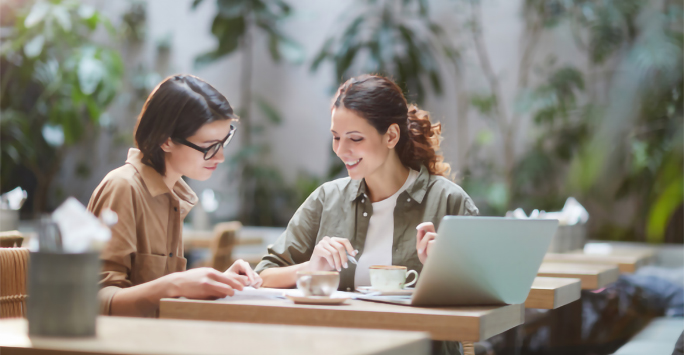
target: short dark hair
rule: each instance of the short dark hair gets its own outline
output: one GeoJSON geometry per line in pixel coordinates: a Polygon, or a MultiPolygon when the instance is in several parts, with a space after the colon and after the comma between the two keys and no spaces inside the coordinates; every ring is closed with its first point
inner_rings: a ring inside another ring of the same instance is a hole
{"type": "Polygon", "coordinates": [[[226,98],[216,89],[204,81],[192,75],[175,75],[165,79],[152,91],[145,103],[139,117],[135,131],[135,141],[143,156],[142,162],[152,167],[162,175],[165,175],[165,165],[164,152],[160,147],[169,138],[179,138],[184,139],[190,137],[205,124],[218,120],[233,119],[238,119],[226,98]]]}

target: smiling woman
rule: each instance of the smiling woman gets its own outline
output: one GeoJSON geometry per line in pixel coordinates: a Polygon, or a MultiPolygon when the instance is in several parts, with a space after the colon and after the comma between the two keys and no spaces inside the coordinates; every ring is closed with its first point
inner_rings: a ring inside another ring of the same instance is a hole
{"type": "Polygon", "coordinates": [[[328,182],[315,190],[293,216],[286,231],[274,244],[256,269],[268,287],[291,287],[295,285],[297,271],[306,270],[336,270],[340,272],[340,288],[345,289],[370,285],[369,269],[370,265],[401,265],[420,272],[436,236],[435,227],[445,215],[476,215],[478,211],[469,196],[457,185],[445,177],[450,169],[440,153],[441,124],[431,124],[428,113],[408,104],[399,87],[389,79],[373,75],[363,75],[346,81],[338,90],[331,108],[331,127],[333,151],[345,164],[350,177],[328,182]],[[348,263],[347,255],[356,256],[358,265],[348,263]]]}
{"type": "Polygon", "coordinates": [[[186,260],[183,256],[181,233],[182,221],[199,199],[183,180],[182,175],[197,180],[207,180],[219,164],[224,161],[223,149],[231,140],[236,130],[233,122],[238,119],[225,97],[209,84],[196,77],[188,75],[176,75],[166,79],[153,90],[142,109],[135,132],[135,139],[138,149],[131,148],[125,165],[109,173],[95,190],[87,208],[96,215],[109,208],[118,214],[119,221],[112,229],[112,238],[101,254],[102,266],[100,300],[102,314],[114,315],[153,316],[157,313],[160,299],[166,297],[182,297],[202,299],[226,297],[248,285],[259,287],[262,281],[243,260],[238,260],[224,273],[207,268],[186,271],[186,260]]]}
{"type": "MultiPolygon", "coordinates": [[[[360,286],[370,286],[369,268],[374,265],[400,265],[420,273],[436,237],[435,228],[445,215],[478,215],[478,210],[466,192],[447,178],[450,168],[440,153],[441,125],[431,123],[428,113],[408,104],[399,87],[389,79],[374,75],[363,75],[348,80],[338,90],[331,108],[331,128],[333,150],[346,166],[349,177],[325,183],[313,192],[296,212],[290,221],[286,230],[268,250],[268,254],[256,267],[266,287],[294,287],[299,271],[338,271],[340,275],[340,289],[348,291],[360,286]],[[356,257],[357,263],[349,262],[348,255],[356,257]]],[[[433,353],[458,354],[458,344],[451,342],[434,342],[433,353]]]]}

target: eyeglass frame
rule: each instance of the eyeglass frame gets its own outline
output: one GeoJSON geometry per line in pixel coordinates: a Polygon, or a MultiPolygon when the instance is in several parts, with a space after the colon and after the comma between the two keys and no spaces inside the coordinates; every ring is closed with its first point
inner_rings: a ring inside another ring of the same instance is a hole
{"type": "Polygon", "coordinates": [[[172,140],[201,152],[204,153],[204,160],[207,161],[213,158],[218,152],[221,147],[225,148],[230,142],[234,136],[238,126],[231,124],[229,133],[223,140],[212,145],[206,148],[199,147],[195,144],[190,142],[183,138],[172,138],[172,140]],[[218,145],[219,146],[214,152],[211,156],[207,157],[207,153],[211,151],[213,147],[218,145]]]}

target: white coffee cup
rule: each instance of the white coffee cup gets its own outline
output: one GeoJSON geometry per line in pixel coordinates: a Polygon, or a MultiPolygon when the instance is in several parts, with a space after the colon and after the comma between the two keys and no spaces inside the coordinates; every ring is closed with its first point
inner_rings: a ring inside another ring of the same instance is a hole
{"type": "Polygon", "coordinates": [[[415,284],[418,278],[418,273],[414,270],[407,271],[406,266],[384,265],[372,265],[369,269],[371,285],[373,289],[384,291],[389,291],[400,290],[408,286],[415,284]],[[410,283],[406,284],[406,280],[410,274],[414,274],[414,278],[410,283]]]}

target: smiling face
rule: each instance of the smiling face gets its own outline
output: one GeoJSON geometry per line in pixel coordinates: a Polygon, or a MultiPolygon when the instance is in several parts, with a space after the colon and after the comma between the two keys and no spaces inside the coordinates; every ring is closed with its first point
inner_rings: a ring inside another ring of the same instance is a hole
{"type": "MultiPolygon", "coordinates": [[[[204,160],[204,153],[185,145],[172,141],[170,138],[161,146],[165,153],[165,160],[167,172],[166,175],[174,174],[188,177],[192,179],[203,181],[208,179],[216,169],[218,164],[224,162],[224,148],[220,148],[214,157],[208,160],[204,160]]],[[[221,119],[203,125],[193,135],[185,139],[202,148],[207,148],[214,144],[223,141],[230,131],[231,119],[221,119]]]]}
{"type": "Polygon", "coordinates": [[[349,175],[352,179],[359,180],[369,176],[381,169],[386,162],[396,144],[392,127],[384,134],[380,134],[366,119],[343,107],[333,109],[331,123],[331,130],[333,137],[333,149],[336,154],[345,164],[349,175]]]}

